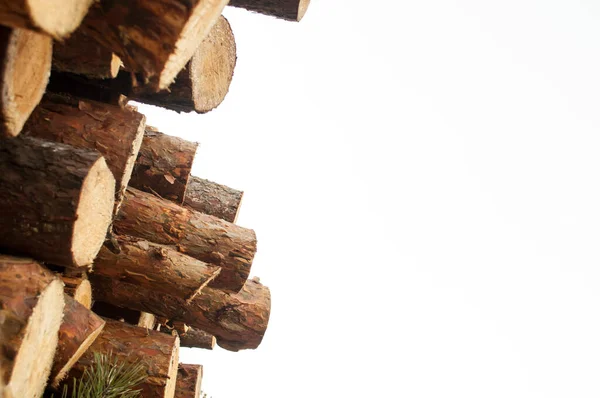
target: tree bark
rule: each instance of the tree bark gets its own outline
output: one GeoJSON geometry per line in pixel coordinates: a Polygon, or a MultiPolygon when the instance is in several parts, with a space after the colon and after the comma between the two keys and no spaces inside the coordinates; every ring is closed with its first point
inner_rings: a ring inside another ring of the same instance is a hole
{"type": "Polygon", "coordinates": [[[93,305],[92,310],[100,316],[143,328],[154,329],[156,324],[155,316],[152,314],[131,309],[123,308],[115,305],[100,301],[95,301],[93,305]]]}
{"type": "Polygon", "coordinates": [[[231,6],[244,8],[248,10],[290,21],[298,22],[303,18],[310,3],[310,0],[230,0],[229,5],[231,6]]]}
{"type": "Polygon", "coordinates": [[[38,138],[70,145],[79,148],[95,149],[104,156],[108,166],[116,181],[116,187],[115,214],[119,206],[124,192],[129,182],[138,153],[144,136],[145,122],[145,116],[129,106],[124,108],[99,102],[80,99],[66,95],[49,94],[44,97],[27,122],[24,129],[24,134],[38,138]]]}
{"type": "Polygon", "coordinates": [[[119,56],[129,71],[140,73],[144,80],[149,79],[155,90],[166,89],[191,58],[200,42],[206,37],[217,20],[228,0],[126,0],[117,2],[108,0],[103,0],[91,7],[81,26],[82,33],[94,39],[101,45],[119,56]]]}
{"type": "Polygon", "coordinates": [[[49,37],[33,32],[22,29],[12,29],[0,26],[0,136],[13,137],[19,134],[25,122],[35,107],[39,103],[46,88],[50,74],[52,54],[52,41],[49,37]]]}
{"type": "Polygon", "coordinates": [[[86,76],[95,79],[111,79],[117,76],[121,66],[121,59],[115,54],[109,50],[101,46],[94,40],[82,33],[81,31],[77,31],[63,42],[55,42],[54,47],[52,63],[52,69],[56,71],[73,73],[86,76]]]}
{"type": "Polygon", "coordinates": [[[210,286],[239,292],[247,279],[256,250],[256,237],[254,231],[240,227],[211,216],[187,209],[147,193],[129,188],[126,193],[123,205],[113,224],[116,234],[137,236],[159,244],[172,245],[180,252],[208,263],[221,266],[221,273],[210,286]]]}
{"type": "Polygon", "coordinates": [[[88,309],[69,296],[65,295],[65,302],[64,317],[59,332],[59,342],[50,377],[51,384],[54,388],[58,388],[59,384],[68,373],[71,368],[85,352],[98,336],[104,327],[105,321],[88,309]]]}
{"type": "Polygon", "coordinates": [[[228,222],[235,223],[239,212],[243,195],[243,192],[203,179],[191,175],[187,188],[184,201],[184,206],[202,213],[217,217],[228,222]]]}
{"type": "Polygon", "coordinates": [[[156,194],[163,198],[170,200],[178,204],[182,204],[184,199],[189,177],[198,146],[198,142],[191,142],[183,139],[158,132],[155,128],[147,126],[139,153],[137,157],[129,185],[134,188],[156,194]]]}
{"type": "Polygon", "coordinates": [[[214,347],[216,342],[216,338],[212,335],[202,330],[192,327],[190,327],[185,334],[179,334],[181,346],[186,347],[195,348],[199,348],[212,350],[214,347]]]}
{"type": "Polygon", "coordinates": [[[133,87],[131,97],[137,101],[155,105],[180,112],[191,112],[206,113],[217,107],[224,99],[229,90],[236,63],[236,48],[235,39],[229,23],[225,17],[221,16],[211,30],[209,34],[202,42],[187,65],[177,76],[175,80],[168,88],[157,93],[152,86],[140,85],[133,87]]]}
{"type": "Polygon", "coordinates": [[[0,376],[5,387],[3,397],[40,397],[49,375],[58,342],[58,333],[63,313],[64,303],[62,283],[50,272],[33,260],[0,255],[0,306],[1,310],[0,323],[0,376]]]}
{"type": "Polygon", "coordinates": [[[94,262],[94,274],[124,281],[146,289],[154,290],[173,295],[184,300],[192,300],[210,282],[217,277],[220,271],[218,266],[210,265],[181,253],[171,247],[152,243],[140,238],[125,236],[117,236],[116,240],[120,250],[117,254],[104,245],[100,251],[94,262]]]}
{"type": "Polygon", "coordinates": [[[86,266],[91,263],[102,245],[112,218],[115,181],[102,156],[98,152],[28,137],[19,137],[0,141],[0,226],[0,246],[10,250],[31,255],[50,263],[70,267],[86,266]]]}
{"type": "Polygon", "coordinates": [[[117,280],[91,274],[94,296],[102,301],[142,311],[147,311],[166,318],[184,322],[188,325],[201,329],[215,336],[219,346],[231,351],[257,348],[262,340],[268,324],[271,301],[269,289],[254,280],[248,280],[241,291],[237,293],[230,293],[220,290],[207,287],[193,300],[189,302],[156,291],[146,290],[124,282],[117,280]]]}
{"type": "Polygon", "coordinates": [[[117,321],[107,320],[103,331],[77,363],[73,367],[69,377],[80,377],[86,368],[94,363],[94,352],[106,354],[111,352],[119,361],[127,363],[141,363],[145,369],[148,377],[144,382],[136,387],[141,390],[140,397],[149,398],[169,398],[174,396],[178,366],[179,350],[179,340],[177,336],[170,336],[162,333],[133,326],[117,321]]]}
{"type": "Polygon", "coordinates": [[[46,0],[42,1],[24,0],[0,0],[0,24],[17,28],[24,28],[37,31],[56,38],[62,38],[68,35],[78,27],[94,0],[46,0]]]}
{"type": "Polygon", "coordinates": [[[175,394],[175,398],[200,398],[203,373],[203,369],[202,365],[179,364],[175,394]]]}

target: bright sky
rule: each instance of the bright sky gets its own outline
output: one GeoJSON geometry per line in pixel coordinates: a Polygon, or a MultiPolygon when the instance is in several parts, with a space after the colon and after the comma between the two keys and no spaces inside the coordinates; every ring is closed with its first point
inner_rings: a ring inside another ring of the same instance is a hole
{"type": "Polygon", "coordinates": [[[204,390],[215,398],[329,398],[333,397],[476,398],[600,397],[600,12],[598,0],[435,0],[403,1],[313,0],[303,22],[294,24],[233,9],[225,10],[238,42],[238,63],[229,95],[218,109],[206,115],[182,115],[144,107],[149,122],[168,133],[201,142],[193,174],[246,191],[238,223],[256,230],[259,246],[252,273],[272,289],[273,303],[270,325],[262,344],[256,351],[184,350],[181,360],[205,365],[204,390]]]}

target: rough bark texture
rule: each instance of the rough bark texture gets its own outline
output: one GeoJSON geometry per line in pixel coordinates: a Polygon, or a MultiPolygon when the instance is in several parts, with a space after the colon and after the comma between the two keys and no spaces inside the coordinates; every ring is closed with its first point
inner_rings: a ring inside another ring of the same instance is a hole
{"type": "Polygon", "coordinates": [[[216,343],[216,338],[212,335],[202,330],[192,327],[190,327],[185,333],[179,334],[181,346],[186,347],[195,348],[199,348],[212,350],[216,343]]]}
{"type": "Polygon", "coordinates": [[[50,377],[51,385],[56,388],[72,367],[85,352],[101,332],[105,324],[104,320],[79,303],[69,296],[65,294],[65,302],[64,317],[59,332],[59,342],[54,361],[50,377]]]}
{"type": "Polygon", "coordinates": [[[27,254],[51,263],[69,267],[90,265],[102,245],[111,220],[114,201],[114,179],[103,158],[98,152],[28,137],[18,137],[0,141],[0,223],[0,247],[27,254]]]}
{"type": "Polygon", "coordinates": [[[219,274],[220,268],[180,253],[174,248],[149,242],[144,239],[126,236],[117,236],[118,252],[114,252],[105,245],[100,251],[94,262],[94,274],[121,280],[144,288],[170,294],[185,300],[192,300],[210,282],[219,274]]]}
{"type": "Polygon", "coordinates": [[[95,301],[93,305],[92,310],[100,316],[118,321],[125,322],[131,325],[149,329],[154,329],[156,324],[156,319],[152,314],[131,309],[124,308],[101,301],[95,301]]]}
{"type": "Polygon", "coordinates": [[[56,38],[64,37],[76,29],[81,22],[93,0],[46,0],[42,1],[24,0],[0,0],[0,24],[2,25],[39,31],[56,38]]]}
{"type": "Polygon", "coordinates": [[[129,181],[144,136],[145,124],[145,116],[129,106],[124,108],[95,101],[80,99],[66,95],[49,94],[44,97],[27,122],[24,129],[24,134],[81,148],[94,149],[104,156],[108,166],[116,180],[116,210],[129,181]]]}
{"type": "Polygon", "coordinates": [[[42,97],[48,83],[51,68],[52,46],[52,40],[46,36],[22,29],[12,29],[0,26],[0,136],[13,137],[19,134],[25,122],[42,97]]]}
{"type": "Polygon", "coordinates": [[[139,85],[132,90],[131,97],[138,101],[162,107],[180,112],[191,112],[206,113],[217,107],[224,99],[229,90],[236,62],[236,48],[235,39],[229,23],[225,17],[221,16],[208,35],[202,42],[191,59],[168,88],[157,93],[152,86],[139,85]]]}
{"type": "Polygon", "coordinates": [[[187,185],[198,144],[176,137],[164,134],[151,127],[147,126],[139,153],[137,158],[129,185],[140,190],[157,194],[161,197],[172,201],[178,204],[182,204],[184,199],[187,185]]]}
{"type": "Polygon", "coordinates": [[[187,209],[150,194],[129,188],[126,193],[122,207],[113,224],[116,233],[140,237],[156,243],[175,246],[180,252],[205,262],[220,266],[221,272],[211,286],[238,292],[247,280],[256,250],[256,237],[253,231],[202,213],[187,209]]]}
{"type": "Polygon", "coordinates": [[[177,336],[170,336],[162,333],[133,326],[117,321],[107,320],[103,331],[72,369],[70,377],[80,377],[86,367],[91,365],[94,361],[94,352],[106,354],[110,352],[120,361],[127,363],[139,362],[144,366],[148,377],[142,384],[136,387],[141,390],[141,397],[148,398],[169,398],[174,396],[179,355],[179,340],[177,336]]]}
{"type": "Polygon", "coordinates": [[[184,201],[184,206],[202,213],[214,216],[232,223],[236,222],[243,196],[243,192],[203,179],[193,176],[189,179],[184,201]]]}
{"type": "Polygon", "coordinates": [[[174,320],[182,321],[191,326],[199,328],[216,336],[219,347],[234,351],[257,348],[262,340],[268,324],[271,300],[269,289],[254,280],[247,281],[242,290],[237,293],[228,293],[217,289],[205,288],[202,293],[189,303],[177,298],[154,291],[142,289],[128,283],[104,277],[91,275],[94,294],[100,300],[138,310],[151,312],[159,316],[174,320]]]}
{"type": "Polygon", "coordinates": [[[200,398],[203,369],[202,365],[179,364],[176,387],[175,398],[200,398]]]}
{"type": "Polygon", "coordinates": [[[49,375],[58,341],[58,332],[61,322],[64,304],[62,284],[53,274],[32,260],[0,255],[0,358],[2,383],[5,387],[3,397],[40,397],[49,375]]]}
{"type": "Polygon", "coordinates": [[[81,26],[82,33],[89,36],[105,47],[119,56],[128,70],[141,74],[145,79],[149,79],[157,90],[166,89],[193,55],[198,45],[208,34],[220,15],[228,0],[131,0],[117,1],[103,0],[91,7],[81,26]]]}
{"type": "Polygon", "coordinates": [[[229,5],[231,6],[244,8],[248,10],[264,14],[291,21],[299,21],[303,18],[311,0],[230,0],[229,5]]]}
{"type": "Polygon", "coordinates": [[[52,69],[56,71],[73,73],[88,76],[86,77],[97,79],[106,79],[115,78],[118,74],[121,64],[121,59],[115,54],[109,50],[99,45],[96,41],[85,35],[80,31],[78,31],[63,42],[55,42],[54,47],[52,63],[52,69]]]}

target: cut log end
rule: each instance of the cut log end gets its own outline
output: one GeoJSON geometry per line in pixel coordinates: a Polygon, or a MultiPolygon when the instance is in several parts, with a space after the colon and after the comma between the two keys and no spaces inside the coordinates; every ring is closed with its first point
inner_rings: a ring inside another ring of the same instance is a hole
{"type": "Polygon", "coordinates": [[[92,308],[91,307],[92,301],[92,290],[90,282],[87,279],[82,281],[77,287],[74,292],[73,298],[78,302],[88,309],[92,308]]]}
{"type": "Polygon", "coordinates": [[[122,61],[120,57],[113,53],[112,56],[110,66],[110,78],[116,78],[122,65],[122,61]]]}
{"type": "MultiPolygon", "coordinates": [[[[0,78],[2,82],[1,106],[2,132],[6,137],[12,137],[19,134],[25,122],[35,107],[40,101],[46,88],[50,74],[52,58],[52,41],[50,37],[23,29],[0,28],[0,38],[3,56],[2,74],[0,78]]],[[[50,14],[59,14],[54,11],[50,14]]]]}
{"type": "Polygon", "coordinates": [[[33,27],[55,38],[62,38],[68,35],[78,27],[86,14],[93,0],[27,0],[29,8],[30,16],[33,27]]]}
{"type": "Polygon", "coordinates": [[[199,43],[196,39],[206,37],[217,20],[228,0],[217,0],[213,1],[198,1],[189,19],[186,23],[174,47],[175,51],[170,55],[164,67],[159,76],[158,83],[158,90],[162,90],[167,89],[195,52],[199,43]]]}
{"type": "Polygon", "coordinates": [[[11,378],[6,389],[15,397],[35,397],[40,396],[51,370],[52,362],[58,342],[58,332],[63,315],[64,302],[62,282],[58,279],[51,282],[40,295],[27,325],[24,336],[15,360],[11,378]]]}
{"type": "Polygon", "coordinates": [[[303,18],[309,6],[310,2],[310,0],[300,0],[296,21],[301,21],[303,18]]]}
{"type": "Polygon", "coordinates": [[[73,244],[72,248],[74,263],[81,265],[88,265],[92,263],[103,243],[106,232],[112,220],[112,211],[114,204],[115,182],[114,178],[103,158],[99,158],[91,168],[83,183],[77,212],[77,216],[73,229],[73,244]]]}

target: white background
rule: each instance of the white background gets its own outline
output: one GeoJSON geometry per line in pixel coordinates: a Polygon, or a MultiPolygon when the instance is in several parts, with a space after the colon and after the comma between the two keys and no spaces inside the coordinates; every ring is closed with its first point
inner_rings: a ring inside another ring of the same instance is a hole
{"type": "Polygon", "coordinates": [[[272,318],[262,345],[255,351],[232,353],[222,350],[185,350],[181,359],[205,365],[204,390],[215,398],[374,397],[480,398],[600,397],[600,3],[592,0],[434,0],[404,1],[313,0],[304,20],[299,25],[229,8],[225,12],[236,35],[239,58],[229,96],[218,109],[206,115],[182,115],[144,106],[148,121],[168,133],[201,142],[193,174],[246,191],[238,224],[255,229],[260,245],[252,270],[273,292],[272,318]]]}

